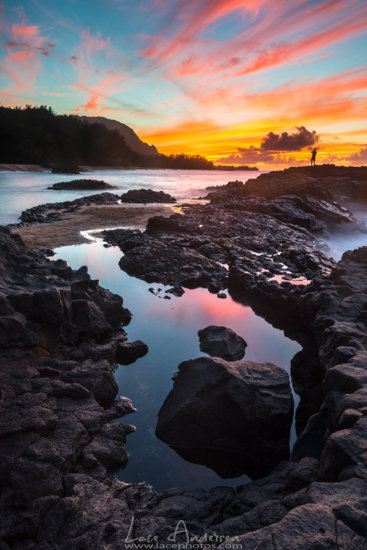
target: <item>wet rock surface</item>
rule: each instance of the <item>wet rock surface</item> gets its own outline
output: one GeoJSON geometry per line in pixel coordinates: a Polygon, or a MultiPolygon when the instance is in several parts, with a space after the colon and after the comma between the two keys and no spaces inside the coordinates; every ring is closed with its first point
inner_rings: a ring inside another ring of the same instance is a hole
{"type": "Polygon", "coordinates": [[[200,350],[212,356],[220,357],[228,361],[233,361],[241,359],[244,355],[247,344],[243,338],[227,327],[215,326],[212,325],[198,331],[200,346],[200,350]]]}
{"type": "Polygon", "coordinates": [[[181,363],[171,391],[159,411],[156,435],[187,460],[208,466],[222,477],[234,477],[246,473],[256,478],[267,473],[282,460],[289,457],[289,435],[293,414],[293,400],[288,375],[284,370],[270,363],[257,363],[249,361],[226,361],[217,357],[205,358],[203,357],[181,363]]]}
{"type": "Polygon", "coordinates": [[[77,179],[72,181],[62,182],[56,183],[47,189],[54,190],[89,190],[110,189],[115,187],[101,180],[85,179],[77,179]]]}
{"type": "Polygon", "coordinates": [[[116,363],[117,348],[128,343],[122,327],[130,321],[131,313],[123,307],[122,298],[100,287],[97,281],[90,279],[85,266],[74,272],[63,260],[51,261],[44,254],[27,249],[17,235],[10,235],[6,228],[0,228],[0,338],[2,350],[0,361],[1,376],[0,389],[0,482],[4,490],[0,501],[2,513],[2,539],[12,546],[25,544],[38,524],[42,510],[32,509],[34,501],[56,502],[65,495],[64,476],[69,472],[87,472],[91,479],[108,476],[108,472],[126,464],[128,456],[124,446],[127,434],[134,429],[130,426],[110,421],[135,411],[129,399],[121,398],[115,401],[118,389],[113,373],[116,363]],[[32,508],[27,512],[29,519],[24,525],[13,528],[18,512],[26,509],[28,505],[32,508]]]}
{"type": "Polygon", "coordinates": [[[144,343],[138,340],[136,342],[130,342],[124,341],[118,344],[116,356],[117,361],[121,364],[126,365],[130,364],[134,362],[139,358],[144,356],[148,351],[148,346],[144,343]]]}
{"type": "Polygon", "coordinates": [[[125,193],[121,195],[121,202],[126,203],[140,203],[144,204],[151,203],[175,203],[176,199],[170,195],[161,191],[155,191],[151,189],[137,189],[135,190],[130,190],[125,193]]]}
{"type": "MultiPolygon", "coordinates": [[[[113,418],[134,411],[127,397],[115,401],[116,385],[110,360],[117,345],[108,343],[122,340],[114,331],[112,319],[104,314],[101,339],[72,326],[72,316],[63,321],[63,313],[71,315],[70,301],[84,299],[100,306],[92,297],[100,294],[100,289],[70,288],[72,282],[86,279],[86,271],[73,272],[62,262],[53,263],[23,247],[18,239],[0,232],[2,281],[0,301],[0,338],[5,349],[2,356],[1,421],[1,548],[60,550],[87,548],[118,550],[128,547],[127,536],[145,539],[156,536],[159,542],[166,545],[180,521],[184,522],[189,537],[209,537],[213,547],[255,549],[366,549],[367,435],[366,347],[367,321],[367,246],[345,254],[337,264],[310,246],[317,233],[290,222],[284,223],[268,214],[255,214],[217,204],[190,210],[184,216],[154,220],[148,233],[126,232],[112,236],[120,241],[132,269],[137,269],[138,259],[149,253],[148,242],[162,255],[161,264],[167,282],[179,292],[180,282],[191,272],[199,272],[206,288],[211,277],[223,289],[227,276],[232,294],[251,305],[268,320],[299,339],[305,347],[292,366],[292,376],[300,392],[316,378],[321,400],[296,443],[290,460],[281,462],[268,476],[236,488],[218,487],[208,490],[171,489],[160,494],[145,484],[124,484],[109,474],[108,467],[126,459],[122,442],[132,427],[110,428],[113,418]],[[313,282],[298,286],[274,280],[274,275],[285,274],[282,263],[287,264],[290,280],[301,275],[313,282]],[[49,290],[55,321],[41,294],[49,290]],[[48,322],[42,323],[34,303],[40,304],[48,322]],[[207,277],[203,277],[203,258],[209,260],[204,269],[213,268],[207,277]],[[183,261],[172,268],[178,250],[183,261]],[[184,257],[198,263],[185,268],[184,257]],[[34,302],[34,289],[41,293],[34,302]],[[186,276],[176,276],[182,267],[186,276]],[[168,258],[169,245],[175,253],[168,258]],[[219,261],[219,275],[213,270],[219,261]],[[208,220],[210,231],[204,228],[208,220]]],[[[364,182],[346,168],[343,175],[333,167],[328,177],[340,180],[337,185],[347,193],[351,179],[356,178],[355,195],[363,196],[364,182]]],[[[285,171],[282,177],[300,179],[304,171],[285,171]]],[[[187,542],[186,532],[176,536],[176,542],[187,542]]],[[[145,264],[138,276],[145,278],[148,272],[145,264]]]]}
{"type": "Polygon", "coordinates": [[[150,282],[158,282],[163,284],[190,288],[203,287],[215,293],[226,288],[238,273],[245,273],[248,281],[248,287],[253,288],[261,284],[271,290],[282,292],[282,288],[273,279],[275,275],[282,275],[291,282],[295,278],[303,277],[309,279],[322,272],[328,272],[334,264],[331,260],[312,246],[315,237],[304,228],[291,227],[267,215],[261,215],[238,210],[227,210],[219,205],[194,205],[184,215],[174,214],[168,218],[158,216],[150,219],[145,233],[135,230],[116,230],[105,232],[106,240],[112,244],[118,245],[124,253],[119,266],[129,274],[150,282]]]}
{"type": "Polygon", "coordinates": [[[107,192],[85,196],[71,201],[48,203],[30,208],[22,212],[20,217],[21,221],[19,224],[11,224],[11,227],[22,227],[26,225],[44,223],[51,223],[60,219],[61,215],[67,212],[74,212],[83,206],[92,205],[117,204],[119,199],[118,195],[107,192]]]}
{"type": "Polygon", "coordinates": [[[255,180],[251,180],[246,183],[246,194],[260,196],[266,198],[276,197],[287,194],[292,193],[299,195],[310,195],[316,198],[333,200],[342,202],[346,199],[350,201],[358,200],[359,202],[367,200],[367,169],[365,166],[357,167],[346,167],[331,165],[321,165],[323,166],[289,168],[288,170],[271,172],[267,174],[262,174],[255,180]]]}

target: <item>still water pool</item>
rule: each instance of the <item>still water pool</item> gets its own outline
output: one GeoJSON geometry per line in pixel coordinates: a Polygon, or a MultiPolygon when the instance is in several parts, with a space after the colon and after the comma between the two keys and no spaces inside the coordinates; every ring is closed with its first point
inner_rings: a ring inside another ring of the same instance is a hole
{"type": "MultiPolygon", "coordinates": [[[[125,482],[146,481],[159,491],[172,487],[192,488],[197,487],[207,488],[219,485],[236,486],[247,481],[246,476],[225,481],[208,468],[187,462],[166,445],[155,437],[157,414],[173,383],[171,377],[180,362],[205,355],[200,351],[197,331],[211,324],[222,325],[231,328],[245,339],[248,344],[245,359],[262,362],[269,361],[282,367],[289,372],[291,358],[301,349],[299,344],[285,337],[283,333],[255,314],[252,309],[235,302],[229,297],[222,299],[204,289],[187,290],[182,297],[164,298],[164,286],[156,284],[149,284],[129,276],[119,268],[118,262],[122,255],[121,251],[115,247],[105,248],[101,242],[62,247],[55,250],[57,258],[65,259],[74,269],[87,264],[91,277],[99,280],[101,285],[122,296],[126,307],[132,311],[133,319],[126,329],[130,342],[141,338],[149,347],[148,354],[131,365],[119,367],[116,373],[120,394],[132,399],[137,412],[121,420],[136,425],[136,432],[128,436],[126,446],[131,458],[128,464],[117,476],[125,482]],[[152,294],[148,289],[153,287],[158,295],[152,294]]],[[[291,441],[296,438],[293,430],[291,441]]]]}

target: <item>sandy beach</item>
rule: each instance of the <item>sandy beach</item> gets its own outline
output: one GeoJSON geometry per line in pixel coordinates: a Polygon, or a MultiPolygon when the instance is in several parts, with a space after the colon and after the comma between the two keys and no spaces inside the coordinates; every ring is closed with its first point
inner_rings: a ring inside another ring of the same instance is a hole
{"type": "Polygon", "coordinates": [[[123,226],[145,226],[149,218],[156,215],[169,216],[174,212],[174,208],[169,206],[153,205],[142,206],[112,205],[94,205],[90,206],[84,206],[75,212],[69,213],[65,213],[59,221],[13,229],[12,232],[19,234],[22,238],[25,244],[33,248],[53,248],[86,242],[86,239],[79,233],[82,231],[97,229],[115,228],[123,226]]]}

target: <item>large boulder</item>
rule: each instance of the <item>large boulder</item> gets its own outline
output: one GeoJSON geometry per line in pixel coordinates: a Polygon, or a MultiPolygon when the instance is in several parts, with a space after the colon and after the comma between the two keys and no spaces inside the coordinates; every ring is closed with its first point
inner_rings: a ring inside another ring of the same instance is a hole
{"type": "Polygon", "coordinates": [[[159,411],[156,435],[187,460],[208,466],[222,477],[235,477],[245,473],[253,477],[261,476],[268,472],[280,461],[289,457],[289,435],[293,413],[293,400],[288,375],[283,369],[270,363],[257,363],[249,361],[240,361],[228,362],[220,358],[207,358],[203,357],[181,363],[172,389],[159,411]]]}
{"type": "Polygon", "coordinates": [[[245,349],[247,344],[243,338],[235,333],[232,329],[227,328],[223,326],[216,326],[212,325],[198,331],[198,333],[200,344],[200,350],[212,356],[220,357],[228,361],[233,361],[241,359],[245,354],[245,349]]]}

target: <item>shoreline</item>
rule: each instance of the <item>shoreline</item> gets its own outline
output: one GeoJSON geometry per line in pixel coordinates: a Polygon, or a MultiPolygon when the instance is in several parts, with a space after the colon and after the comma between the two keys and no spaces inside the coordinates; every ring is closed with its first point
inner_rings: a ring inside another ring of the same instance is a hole
{"type": "MultiPolygon", "coordinates": [[[[131,171],[138,170],[166,170],[189,171],[202,171],[211,172],[215,171],[220,172],[249,172],[253,171],[258,172],[259,176],[263,171],[253,168],[249,169],[239,168],[233,169],[229,168],[226,170],[222,168],[204,169],[205,168],[197,169],[193,169],[191,168],[187,170],[180,168],[162,168],[138,167],[140,166],[132,167],[108,166],[97,166],[79,165],[80,173],[89,172],[95,172],[107,170],[118,170],[122,171],[131,170],[131,171]]],[[[35,172],[47,172],[51,173],[51,168],[47,168],[40,165],[33,164],[11,163],[0,163],[0,171],[12,171],[35,172]]],[[[77,174],[60,173],[56,172],[55,175],[59,174],[60,176],[77,175],[77,174]]]]}
{"type": "Polygon", "coordinates": [[[84,206],[73,212],[67,212],[61,215],[61,219],[53,222],[30,225],[24,227],[11,229],[11,233],[19,234],[26,245],[36,249],[43,248],[53,248],[89,242],[80,232],[97,229],[104,230],[108,228],[126,226],[138,226],[145,227],[150,217],[155,216],[168,216],[175,212],[174,207],[158,205],[130,206],[117,204],[115,205],[96,205],[84,206]]]}

